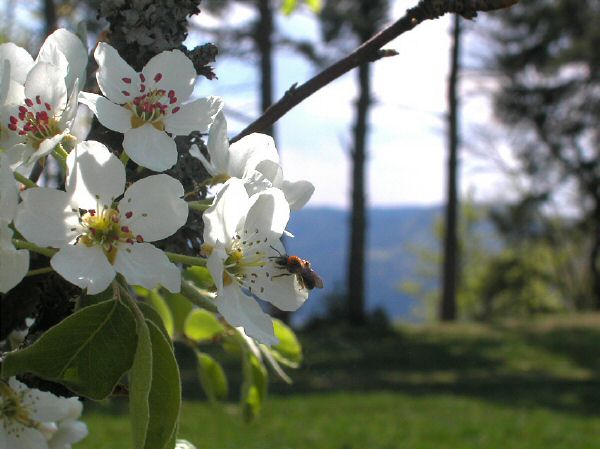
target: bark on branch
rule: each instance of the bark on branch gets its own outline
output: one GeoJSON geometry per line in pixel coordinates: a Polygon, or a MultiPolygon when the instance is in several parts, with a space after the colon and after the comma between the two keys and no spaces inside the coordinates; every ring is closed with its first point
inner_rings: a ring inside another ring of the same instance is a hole
{"type": "Polygon", "coordinates": [[[404,16],[372,37],[347,56],[341,59],[301,85],[290,88],[281,99],[269,107],[266,111],[230,141],[234,142],[254,132],[263,132],[295,106],[329,83],[365,62],[372,62],[384,57],[392,55],[387,51],[380,49],[385,45],[402,34],[412,29],[424,21],[438,18],[447,13],[457,13],[468,19],[472,19],[481,11],[489,11],[506,8],[516,4],[519,0],[421,0],[416,6],[407,10],[404,16]]]}

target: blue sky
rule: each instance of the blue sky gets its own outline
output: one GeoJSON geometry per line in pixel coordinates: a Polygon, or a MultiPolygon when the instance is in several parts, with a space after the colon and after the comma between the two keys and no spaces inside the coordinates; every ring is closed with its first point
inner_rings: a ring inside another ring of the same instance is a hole
{"type": "MultiPolygon", "coordinates": [[[[445,136],[446,83],[449,61],[449,16],[434,21],[426,22],[390,43],[387,47],[397,49],[399,56],[378,61],[373,66],[373,84],[376,103],[371,112],[367,185],[369,205],[374,207],[441,204],[444,199],[446,151],[445,136]]],[[[303,102],[278,122],[278,144],[286,176],[291,179],[308,179],[316,185],[316,192],[310,204],[349,207],[350,165],[347,150],[351,141],[350,131],[353,115],[353,102],[357,95],[354,72],[350,72],[303,102]]],[[[200,83],[197,92],[201,95],[218,95],[223,97],[228,108],[254,117],[259,114],[255,89],[257,73],[252,64],[220,58],[216,63],[217,81],[200,83]]],[[[498,199],[506,189],[506,179],[490,160],[486,161],[463,152],[461,190],[483,200],[498,199]]],[[[481,79],[473,80],[465,77],[462,87],[463,97],[463,128],[471,145],[493,145],[492,153],[504,151],[498,145],[480,139],[480,126],[493,120],[485,92],[489,92],[489,85],[482,90],[481,79]]],[[[276,58],[276,98],[280,97],[294,82],[302,83],[317,72],[305,62],[287,52],[279,51],[276,58]]],[[[307,11],[301,11],[289,17],[278,16],[277,23],[288,35],[318,40],[318,28],[315,18],[307,11]]],[[[224,19],[216,19],[203,12],[196,19],[202,26],[221,26],[246,20],[254,12],[238,6],[224,19]]],[[[396,0],[390,18],[397,18],[416,1],[396,0]]],[[[228,120],[232,135],[246,124],[230,113],[228,120]]],[[[188,42],[202,41],[202,35],[192,35],[188,42]]]]}

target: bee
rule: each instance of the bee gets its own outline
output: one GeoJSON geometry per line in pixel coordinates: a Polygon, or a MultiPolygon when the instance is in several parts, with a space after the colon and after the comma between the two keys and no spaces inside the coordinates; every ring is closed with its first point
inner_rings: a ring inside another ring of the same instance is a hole
{"type": "Polygon", "coordinates": [[[275,257],[275,262],[279,268],[285,269],[288,272],[274,277],[282,276],[290,274],[291,275],[295,275],[302,287],[311,290],[315,288],[323,288],[323,282],[321,278],[311,267],[311,263],[294,255],[284,255],[286,254],[275,257]]]}

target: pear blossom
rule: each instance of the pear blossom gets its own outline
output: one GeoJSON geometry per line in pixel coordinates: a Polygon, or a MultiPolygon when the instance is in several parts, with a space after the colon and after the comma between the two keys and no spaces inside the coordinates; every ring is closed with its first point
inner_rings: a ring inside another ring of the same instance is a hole
{"type": "Polygon", "coordinates": [[[29,254],[27,250],[17,250],[12,243],[13,232],[9,225],[13,220],[17,211],[18,197],[17,187],[12,172],[9,168],[6,155],[0,155],[0,292],[4,293],[16,286],[23,278],[27,272],[29,267],[29,254]]]}
{"type": "Polygon", "coordinates": [[[208,256],[207,267],[215,283],[216,291],[215,303],[220,314],[234,327],[242,327],[247,335],[269,345],[277,344],[271,319],[261,308],[252,295],[269,302],[281,310],[290,311],[298,309],[308,297],[308,290],[301,285],[296,277],[276,263],[285,250],[280,240],[289,219],[289,205],[280,189],[270,188],[249,197],[243,182],[236,178],[230,178],[218,193],[213,204],[204,214],[204,236],[203,253],[208,256]]]}
{"type": "Polygon", "coordinates": [[[24,86],[24,99],[20,104],[8,105],[7,110],[8,119],[5,146],[10,149],[10,155],[14,167],[22,165],[30,166],[40,158],[48,154],[69,134],[72,123],[75,117],[77,102],[77,87],[68,98],[65,80],[66,73],[60,67],[44,62],[37,62],[28,74],[24,86]]]}
{"type": "Polygon", "coordinates": [[[179,181],[165,174],[150,176],[136,182],[125,191],[125,170],[122,163],[99,142],[87,141],[77,145],[67,158],[68,175],[66,181],[66,191],[41,187],[23,191],[14,226],[28,240],[40,246],[46,246],[60,249],[50,260],[51,267],[68,281],[86,290],[91,294],[99,293],[108,287],[117,272],[122,274],[129,283],[151,289],[160,284],[172,292],[178,292],[180,288],[180,271],[161,250],[149,243],[170,236],[186,223],[188,212],[187,203],[181,198],[185,192],[179,181]],[[115,202],[122,195],[122,200],[115,202]]]}
{"type": "Polygon", "coordinates": [[[85,71],[87,63],[87,51],[78,37],[66,30],[60,28],[50,35],[43,44],[35,61],[28,52],[12,43],[0,44],[0,76],[6,95],[4,102],[0,102],[0,144],[6,149],[16,146],[11,152],[12,167],[25,163],[31,166],[33,162],[49,153],[68,133],[76,112],[78,91],[85,80],[85,71]]]}
{"type": "Polygon", "coordinates": [[[170,136],[187,135],[194,131],[206,132],[214,117],[222,107],[221,99],[217,97],[202,98],[186,103],[181,103],[190,97],[193,91],[196,75],[192,61],[179,50],[164,51],[152,58],[139,73],[127,64],[113,47],[104,43],[99,43],[94,54],[99,66],[97,74],[97,81],[103,96],[85,92],[80,93],[80,101],[91,109],[102,125],[109,129],[124,134],[123,149],[134,162],[155,171],[163,171],[173,166],[177,161],[176,144],[170,136]]]}
{"type": "Polygon", "coordinates": [[[278,188],[283,191],[292,211],[300,210],[308,201],[314,192],[314,186],[309,182],[304,180],[293,182],[285,180],[279,160],[279,156],[272,137],[259,133],[251,134],[230,145],[227,136],[227,125],[223,112],[218,113],[209,132],[207,149],[210,160],[205,157],[196,145],[191,146],[190,154],[201,161],[211,176],[213,183],[225,182],[229,178],[234,177],[244,180],[247,191],[251,195],[272,187],[278,188]]]}
{"type": "Polygon", "coordinates": [[[81,415],[82,403],[76,398],[62,398],[50,393],[31,388],[12,377],[8,381],[0,380],[0,448],[5,449],[71,449],[71,444],[81,440],[87,435],[87,428],[84,423],[76,420],[81,415]]]}

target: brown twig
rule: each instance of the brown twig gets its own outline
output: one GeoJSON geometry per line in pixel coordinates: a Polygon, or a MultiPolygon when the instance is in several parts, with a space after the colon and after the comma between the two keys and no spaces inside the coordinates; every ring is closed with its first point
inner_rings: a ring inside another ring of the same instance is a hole
{"type": "Polygon", "coordinates": [[[386,50],[380,50],[383,46],[402,34],[412,29],[425,20],[435,19],[449,12],[457,13],[468,19],[473,19],[479,11],[488,11],[510,7],[518,2],[518,0],[422,0],[414,7],[407,10],[404,16],[366,41],[350,54],[330,66],[300,86],[294,85],[286,91],[282,98],[270,107],[266,111],[230,141],[234,142],[251,133],[263,131],[278,120],[290,110],[304,100],[328,84],[364,62],[372,62],[393,54],[386,50]]]}

